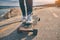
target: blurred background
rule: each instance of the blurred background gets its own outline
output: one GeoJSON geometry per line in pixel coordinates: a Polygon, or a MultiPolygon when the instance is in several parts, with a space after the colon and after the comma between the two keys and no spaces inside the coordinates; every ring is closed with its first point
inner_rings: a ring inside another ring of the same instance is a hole
{"type": "MultiPolygon", "coordinates": [[[[19,6],[19,0],[0,0],[0,6],[19,6]]],[[[56,0],[33,0],[33,4],[34,6],[39,5],[50,4],[55,3],[56,0]]]]}
{"type": "MultiPolygon", "coordinates": [[[[3,19],[2,17],[8,16],[11,10],[14,10],[10,8],[20,7],[19,6],[19,0],[0,0],[0,18],[2,18],[2,19],[0,19],[1,21],[3,19]]],[[[33,0],[33,6],[36,7],[40,7],[41,8],[45,7],[49,7],[60,6],[58,5],[60,1],[58,0],[33,0]]]]}

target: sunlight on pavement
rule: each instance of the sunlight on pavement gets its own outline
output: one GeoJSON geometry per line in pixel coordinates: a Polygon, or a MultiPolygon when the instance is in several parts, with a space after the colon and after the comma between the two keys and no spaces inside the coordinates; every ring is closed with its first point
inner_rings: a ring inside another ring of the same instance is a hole
{"type": "Polygon", "coordinates": [[[53,11],[49,6],[49,9],[53,16],[57,18],[58,17],[60,17],[54,12],[53,11]]]}
{"type": "Polygon", "coordinates": [[[20,40],[25,40],[27,38],[24,38],[20,40]]]}
{"type": "Polygon", "coordinates": [[[54,13],[53,14],[55,18],[56,17],[57,18],[59,16],[54,13]]]}
{"type": "Polygon", "coordinates": [[[4,31],[9,29],[10,28],[5,28],[1,30],[0,31],[2,34],[4,31]]]}

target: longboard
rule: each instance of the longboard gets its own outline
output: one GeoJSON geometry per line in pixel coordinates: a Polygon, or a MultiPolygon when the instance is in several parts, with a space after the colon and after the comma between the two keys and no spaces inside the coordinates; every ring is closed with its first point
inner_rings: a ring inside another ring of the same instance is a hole
{"type": "Polygon", "coordinates": [[[38,31],[35,27],[40,20],[40,18],[35,15],[33,16],[33,20],[34,20],[32,24],[27,23],[23,22],[22,23],[18,29],[18,33],[27,32],[33,32],[34,35],[37,35],[37,31],[38,31]]]}

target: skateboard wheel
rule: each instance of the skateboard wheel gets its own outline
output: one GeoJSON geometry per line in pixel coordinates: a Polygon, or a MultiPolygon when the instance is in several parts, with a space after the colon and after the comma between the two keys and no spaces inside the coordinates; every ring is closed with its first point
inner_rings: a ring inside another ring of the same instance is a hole
{"type": "Polygon", "coordinates": [[[19,28],[17,29],[17,33],[20,33],[19,28]]]}
{"type": "Polygon", "coordinates": [[[40,21],[40,18],[37,20],[40,21]]]}
{"type": "Polygon", "coordinates": [[[23,33],[22,31],[18,30],[17,32],[18,34],[23,33]]]}
{"type": "Polygon", "coordinates": [[[21,30],[20,31],[18,27],[17,32],[18,34],[23,33],[21,30]]]}
{"type": "Polygon", "coordinates": [[[20,32],[17,28],[17,32],[19,35],[20,32]]]}
{"type": "Polygon", "coordinates": [[[33,35],[36,36],[38,32],[38,30],[36,29],[33,30],[33,35]]]}

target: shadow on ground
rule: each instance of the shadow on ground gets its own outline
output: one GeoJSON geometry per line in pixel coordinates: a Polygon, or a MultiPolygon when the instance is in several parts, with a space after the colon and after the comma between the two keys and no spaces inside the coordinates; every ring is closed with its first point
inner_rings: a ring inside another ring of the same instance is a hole
{"type": "Polygon", "coordinates": [[[31,40],[36,37],[36,35],[35,37],[32,33],[32,35],[28,35],[28,33],[19,33],[18,35],[17,30],[14,31],[14,32],[7,36],[2,38],[0,38],[0,40],[23,40],[21,39],[27,40],[31,40]]]}
{"type": "Polygon", "coordinates": [[[35,37],[32,33],[32,35],[28,35],[28,33],[25,33],[21,34],[20,32],[20,35],[23,35],[19,37],[19,40],[23,39],[26,40],[31,40],[35,37]]]}

